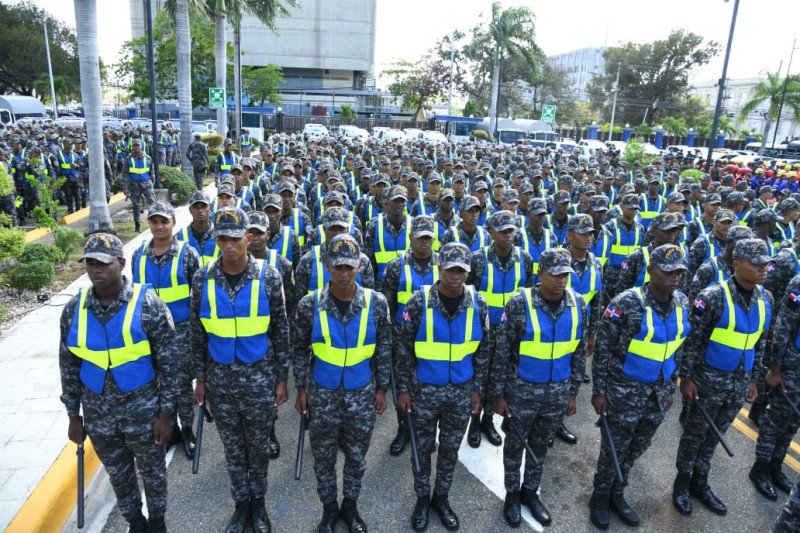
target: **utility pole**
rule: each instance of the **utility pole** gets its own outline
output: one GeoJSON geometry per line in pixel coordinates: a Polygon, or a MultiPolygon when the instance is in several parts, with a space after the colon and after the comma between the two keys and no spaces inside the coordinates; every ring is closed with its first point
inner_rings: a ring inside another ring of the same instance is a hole
{"type": "Polygon", "coordinates": [[[793,57],[794,50],[796,49],[796,39],[794,39],[789,61],[786,75],[783,86],[775,127],[773,135],[772,146],[773,150],[775,148],[775,144],[780,122],[783,107],[791,70],[791,66],[793,57]]]}
{"type": "Polygon", "coordinates": [[[714,117],[711,134],[709,141],[706,163],[706,173],[711,169],[713,150],[716,139],[721,111],[727,73],[728,64],[739,6],[739,0],[735,0],[724,61],[723,66],[722,75],[719,81],[719,89],[715,109],[714,117]]]}
{"type": "Polygon", "coordinates": [[[54,87],[54,81],[52,69],[51,59],[48,35],[47,23],[46,19],[43,24],[44,30],[45,43],[46,55],[48,67],[51,98],[53,106],[54,120],[58,118],[58,109],[55,90],[54,87]]]}
{"type": "Polygon", "coordinates": [[[621,63],[618,63],[618,66],[616,75],[616,79],[612,86],[612,90],[613,96],[611,116],[610,120],[609,135],[609,140],[613,140],[614,125],[618,91],[619,91],[619,81],[620,75],[621,63]]]}
{"type": "Polygon", "coordinates": [[[452,116],[452,103],[453,81],[454,59],[454,46],[455,30],[451,35],[450,65],[450,72],[449,76],[450,78],[448,100],[448,116],[452,116]]]}

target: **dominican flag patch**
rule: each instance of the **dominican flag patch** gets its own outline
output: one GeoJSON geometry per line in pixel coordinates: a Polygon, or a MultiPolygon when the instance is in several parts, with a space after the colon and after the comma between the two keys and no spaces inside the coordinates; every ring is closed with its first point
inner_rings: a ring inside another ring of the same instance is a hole
{"type": "Polygon", "coordinates": [[[792,292],[787,295],[788,301],[789,299],[789,304],[791,304],[792,308],[795,308],[800,307],[800,293],[798,293],[792,292]]]}
{"type": "Polygon", "coordinates": [[[621,315],[620,311],[613,306],[608,306],[605,311],[603,316],[609,318],[614,319],[618,319],[622,316],[621,315]]]}
{"type": "Polygon", "coordinates": [[[624,270],[629,270],[629,266],[627,262],[628,261],[623,261],[621,265],[621,269],[624,270]]]}
{"type": "Polygon", "coordinates": [[[507,320],[507,314],[508,313],[504,312],[503,313],[500,320],[501,323],[505,323],[507,320]]]}
{"type": "Polygon", "coordinates": [[[411,317],[408,311],[404,310],[401,316],[402,320],[405,322],[411,322],[411,317]]]}
{"type": "Polygon", "coordinates": [[[698,312],[703,312],[706,306],[705,302],[700,298],[696,298],[693,303],[693,305],[694,309],[698,312]]]}

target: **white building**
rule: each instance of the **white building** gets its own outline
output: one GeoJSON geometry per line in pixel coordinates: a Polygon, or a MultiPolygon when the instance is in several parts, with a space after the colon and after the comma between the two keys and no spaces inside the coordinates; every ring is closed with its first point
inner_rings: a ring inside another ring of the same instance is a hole
{"type": "Polygon", "coordinates": [[[587,90],[588,86],[594,75],[602,75],[605,70],[605,64],[604,53],[607,47],[586,48],[548,57],[550,64],[566,71],[570,86],[577,98],[581,101],[589,101],[589,96],[587,90]]]}

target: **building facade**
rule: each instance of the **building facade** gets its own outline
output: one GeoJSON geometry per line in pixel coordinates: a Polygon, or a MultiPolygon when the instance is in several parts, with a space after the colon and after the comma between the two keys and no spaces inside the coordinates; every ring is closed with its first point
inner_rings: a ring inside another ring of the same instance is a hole
{"type": "Polygon", "coordinates": [[[604,73],[605,67],[604,53],[607,47],[591,47],[572,51],[547,58],[551,65],[566,71],[570,87],[580,101],[589,102],[589,97],[587,89],[594,75],[600,75],[604,73]]]}

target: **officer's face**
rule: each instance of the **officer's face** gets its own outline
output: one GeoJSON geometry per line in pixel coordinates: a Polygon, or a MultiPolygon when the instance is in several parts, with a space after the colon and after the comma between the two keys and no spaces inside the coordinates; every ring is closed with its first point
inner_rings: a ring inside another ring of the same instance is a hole
{"type": "Polygon", "coordinates": [[[331,275],[331,285],[341,287],[339,288],[352,287],[355,283],[355,279],[362,267],[354,267],[347,265],[338,265],[333,267],[326,261],[326,267],[331,275]]]}
{"type": "Polygon", "coordinates": [[[746,284],[758,284],[762,285],[766,282],[769,263],[758,265],[753,264],[748,261],[739,259],[741,260],[734,260],[733,263],[736,279],[746,284]]]}
{"type": "Polygon", "coordinates": [[[254,255],[261,256],[265,254],[269,236],[269,232],[264,232],[256,228],[250,228],[248,232],[251,238],[248,247],[248,251],[254,255]]]}
{"type": "Polygon", "coordinates": [[[280,225],[281,210],[273,206],[270,206],[265,209],[265,212],[269,220],[270,224],[270,229],[273,231],[277,229],[280,225]]]}
{"type": "Polygon", "coordinates": [[[507,210],[513,213],[516,213],[519,203],[518,201],[514,201],[512,202],[501,202],[501,206],[503,210],[507,210]]]}
{"type": "Polygon", "coordinates": [[[218,196],[218,207],[229,207],[234,206],[236,198],[228,194],[222,194],[218,196]]]}
{"type": "Polygon", "coordinates": [[[441,270],[441,284],[447,287],[452,292],[457,292],[462,289],[467,277],[468,272],[462,268],[458,266],[441,270]]]}
{"type": "Polygon", "coordinates": [[[621,207],[621,211],[624,219],[629,220],[633,220],[636,216],[638,212],[638,208],[633,208],[622,206],[621,207]]]}
{"type": "Polygon", "coordinates": [[[148,218],[148,225],[153,236],[156,241],[162,241],[167,239],[171,239],[175,222],[174,218],[169,218],[159,215],[155,215],[148,218]]]}
{"type": "Polygon", "coordinates": [[[117,285],[121,280],[122,272],[125,267],[126,261],[123,257],[109,263],[105,263],[96,259],[88,258],[85,261],[87,274],[95,289],[104,290],[117,285]]]}
{"type": "Polygon", "coordinates": [[[653,230],[654,236],[654,246],[656,247],[667,244],[677,244],[680,233],[682,228],[674,228],[666,230],[658,230],[654,228],[653,230]]]}
{"type": "Polygon", "coordinates": [[[428,183],[428,191],[430,196],[436,196],[439,194],[441,187],[441,183],[437,181],[432,181],[428,183]]]}
{"type": "Polygon", "coordinates": [[[462,221],[463,227],[471,230],[475,227],[477,220],[480,215],[480,207],[475,206],[467,210],[461,210],[460,214],[462,221]]]}
{"type": "Polygon", "coordinates": [[[567,212],[569,206],[569,202],[560,202],[555,205],[555,212],[559,214],[560,215],[565,215],[567,212]]]}
{"type": "Polygon", "coordinates": [[[388,211],[392,214],[397,215],[404,213],[407,203],[406,198],[400,197],[394,199],[390,201],[388,206],[386,207],[388,211]]]}
{"type": "Polygon", "coordinates": [[[535,214],[530,212],[528,215],[528,222],[530,226],[537,230],[543,226],[546,217],[546,213],[539,213],[535,214]]]}
{"type": "Polygon", "coordinates": [[[516,231],[516,228],[508,228],[501,231],[493,230],[490,231],[492,237],[497,248],[501,250],[508,250],[513,246],[513,242],[516,231]]]}
{"type": "Polygon", "coordinates": [[[239,259],[246,254],[248,246],[252,238],[251,234],[247,234],[243,237],[237,238],[223,235],[217,236],[215,240],[218,247],[223,260],[234,261],[239,259]]]}
{"type": "Polygon", "coordinates": [[[711,216],[715,215],[716,213],[720,208],[720,204],[718,203],[705,203],[704,206],[704,212],[711,216]]]}
{"type": "Polygon", "coordinates": [[[563,297],[563,294],[569,279],[570,274],[566,273],[555,275],[551,274],[546,270],[540,267],[538,273],[541,280],[541,286],[544,291],[557,297],[563,297]]]}
{"type": "Polygon", "coordinates": [[[415,257],[422,259],[431,257],[432,251],[433,238],[429,236],[420,236],[418,237],[412,237],[412,246],[415,257]]]}
{"type": "Polygon", "coordinates": [[[453,211],[454,199],[448,195],[447,197],[440,199],[440,210],[445,213],[450,213],[453,211]]]}
{"type": "Polygon", "coordinates": [[[325,227],[324,229],[326,241],[330,242],[335,236],[346,233],[349,229],[343,226],[339,225],[333,225],[335,226],[325,227]]]}
{"type": "Polygon", "coordinates": [[[189,209],[194,222],[204,223],[208,221],[210,216],[210,206],[203,202],[198,202],[191,205],[189,209]]]}
{"type": "Polygon", "coordinates": [[[569,238],[572,246],[575,250],[584,251],[588,250],[591,246],[594,234],[593,232],[581,233],[574,231],[569,231],[569,238]]]}
{"type": "Polygon", "coordinates": [[[282,201],[282,205],[283,209],[288,210],[293,208],[294,204],[295,196],[293,191],[287,190],[282,190],[280,194],[282,201]]]}
{"type": "Polygon", "coordinates": [[[724,240],[733,222],[729,220],[714,220],[714,230],[716,235],[719,239],[724,240]]]}

